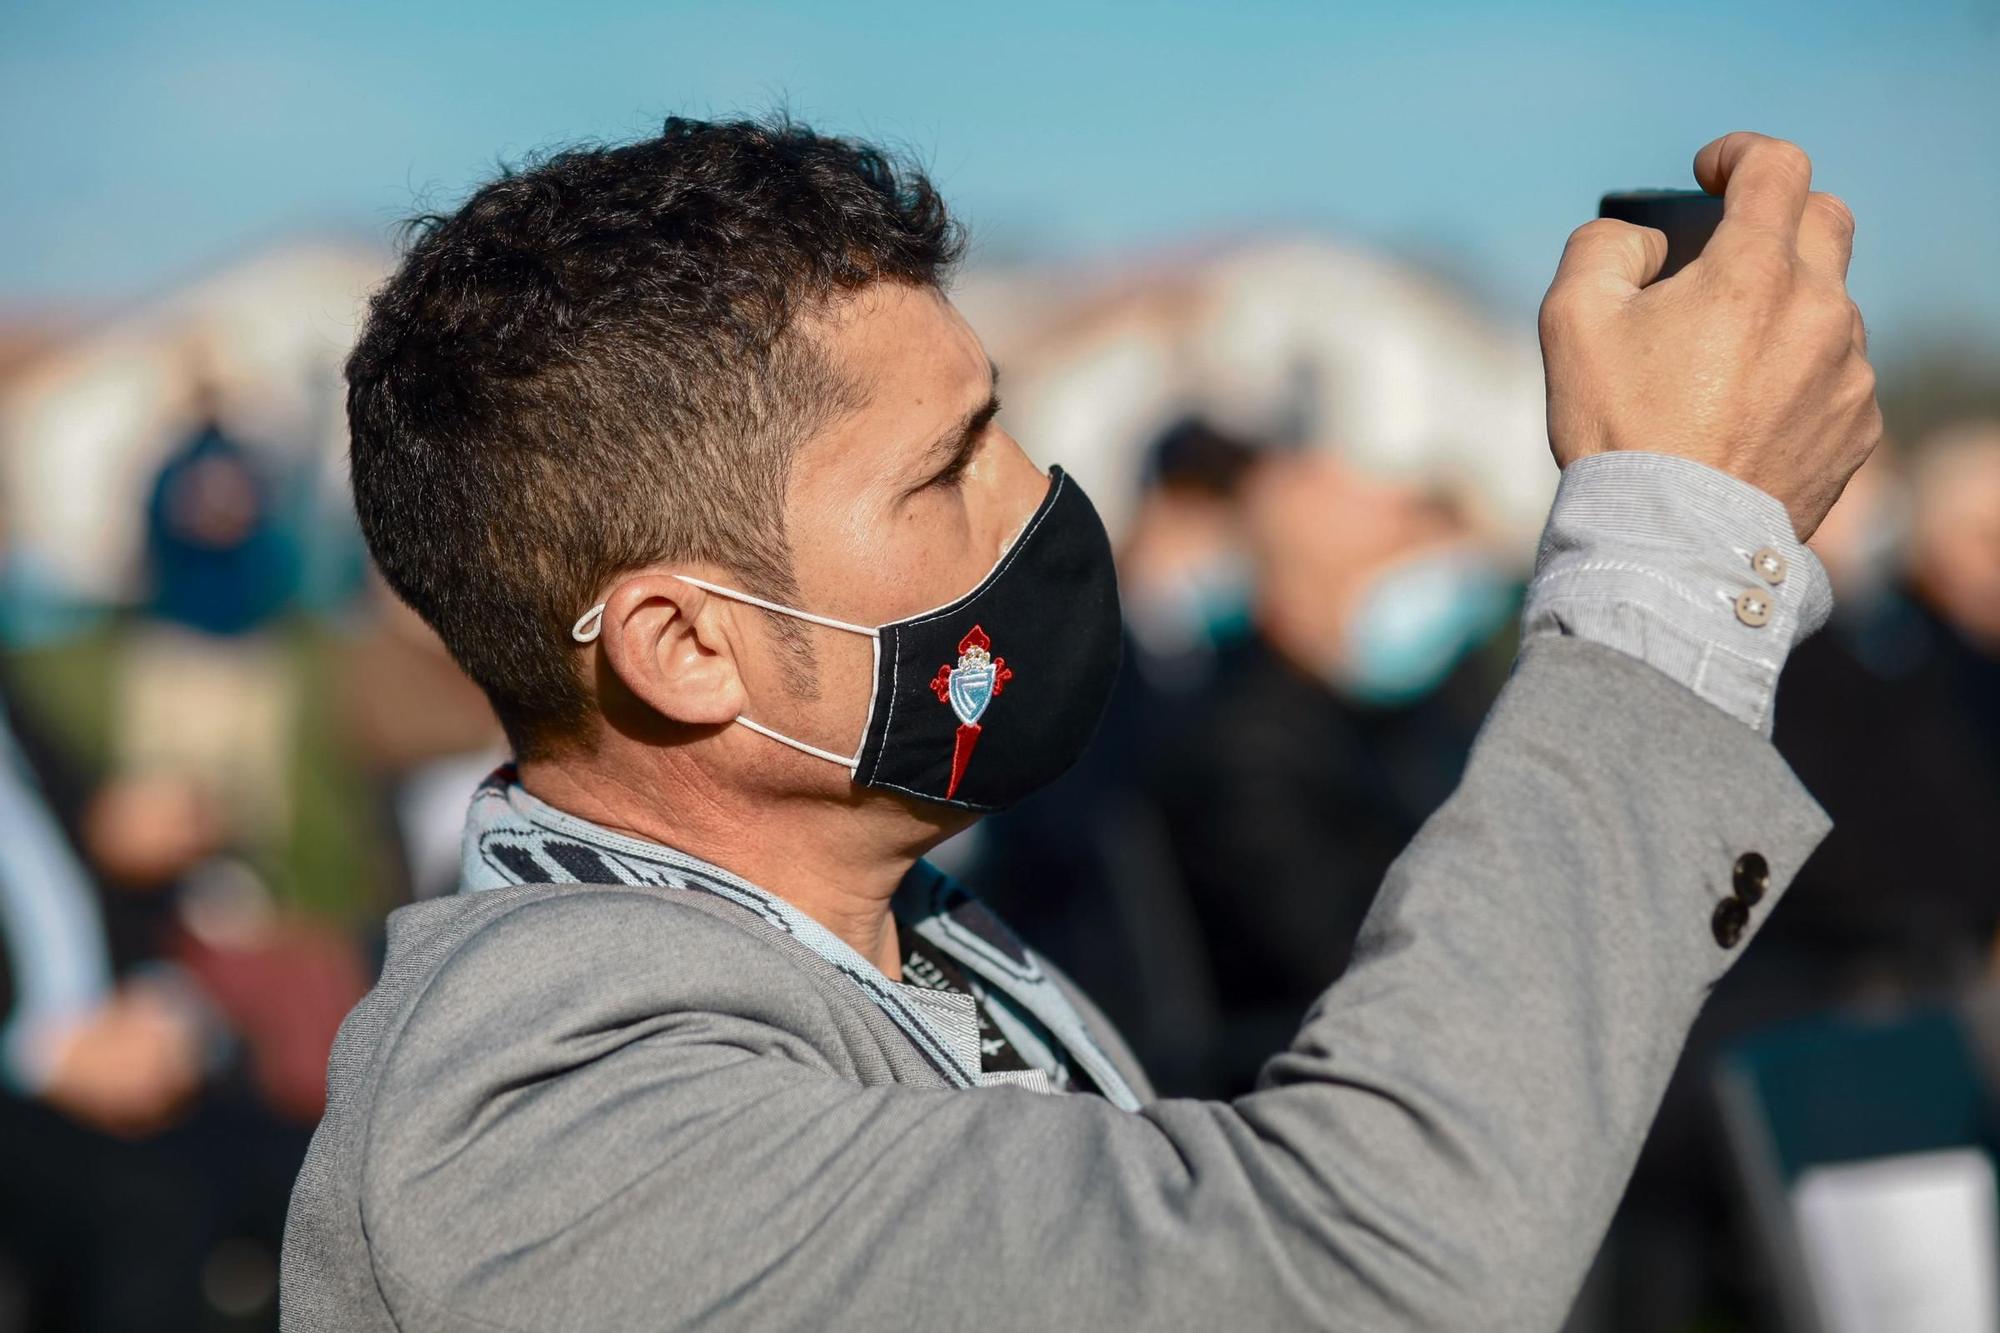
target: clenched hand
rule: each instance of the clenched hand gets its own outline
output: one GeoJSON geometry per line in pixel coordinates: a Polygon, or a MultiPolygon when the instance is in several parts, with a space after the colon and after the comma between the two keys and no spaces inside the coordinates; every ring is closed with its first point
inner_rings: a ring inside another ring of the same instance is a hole
{"type": "Polygon", "coordinates": [[[1764,490],[1786,505],[1800,541],[1809,537],[1881,437],[1882,424],[1862,319],[1845,288],[1855,222],[1846,205],[1832,194],[1812,191],[1809,157],[1791,142],[1735,131],[1702,147],[1693,168],[1701,187],[1724,198],[1724,218],[1700,256],[1669,280],[1654,283],[1668,252],[1663,232],[1611,219],[1592,220],[1573,231],[1540,313],[1551,445],[1559,466],[1598,452],[1632,450],[1679,455],[1722,470],[1764,490]]]}

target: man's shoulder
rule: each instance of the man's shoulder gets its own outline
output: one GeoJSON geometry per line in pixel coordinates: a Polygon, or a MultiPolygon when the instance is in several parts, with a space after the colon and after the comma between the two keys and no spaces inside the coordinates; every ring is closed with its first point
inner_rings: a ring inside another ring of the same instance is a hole
{"type": "Polygon", "coordinates": [[[403,908],[390,916],[387,952],[379,981],[344,1022],[330,1058],[324,1131],[365,1153],[387,1105],[400,1134],[432,1119],[453,1088],[475,1101],[519,1077],[551,1078],[593,1056],[598,1039],[634,1040],[656,1027],[728,1020],[794,1034],[805,1052],[837,1040],[826,1013],[828,988],[794,951],[743,910],[684,891],[640,886],[567,884],[523,886],[456,895],[403,908]]]}
{"type": "Polygon", "coordinates": [[[469,954],[527,949],[544,953],[554,937],[567,937],[621,953],[640,941],[653,948],[713,947],[720,942],[754,952],[763,947],[751,932],[755,922],[740,923],[702,907],[697,897],[684,889],[643,885],[566,883],[523,885],[461,893],[400,909],[389,917],[390,953],[396,954],[402,936],[408,936],[410,947],[435,949],[442,942],[444,955],[455,962],[469,954]]]}
{"type": "Polygon", "coordinates": [[[344,1312],[329,1327],[369,1326],[354,1311],[382,1309],[378,1280],[431,1283],[454,1264],[486,1253],[482,1228],[532,1232],[536,1210],[610,1196],[617,1153],[603,1150],[579,1160],[562,1145],[624,1143],[638,1130],[626,1123],[644,1103],[645,1134],[670,1135],[717,1105],[712,1076],[749,1056],[838,1076],[848,1073],[840,1023],[830,1014],[826,987],[756,918],[685,891],[616,885],[541,885],[479,891],[414,905],[391,916],[389,949],[380,982],[344,1023],[329,1066],[327,1109],[294,1192],[284,1247],[287,1305],[344,1312]]]}
{"type": "Polygon", "coordinates": [[[390,918],[390,946],[381,984],[401,993],[403,1040],[415,1032],[449,1032],[462,1026],[522,1033],[563,1021],[562,1016],[607,1005],[619,1012],[667,1012],[702,1006],[756,1012],[793,1007],[816,987],[803,984],[797,952],[747,909],[690,891],[646,886],[564,884],[487,890],[403,909],[390,918]]]}
{"type": "Polygon", "coordinates": [[[645,886],[566,884],[484,890],[403,909],[391,917],[389,950],[380,982],[344,1027],[330,1067],[328,1119],[340,1118],[371,1166],[396,1146],[423,1142],[530,1083],[553,1087],[639,1048],[652,1069],[679,1069],[723,1032],[744,1045],[750,1032],[763,1052],[822,1067],[840,1047],[840,1026],[828,1015],[828,986],[811,972],[811,954],[786,948],[786,939],[743,909],[691,891],[645,886]]]}

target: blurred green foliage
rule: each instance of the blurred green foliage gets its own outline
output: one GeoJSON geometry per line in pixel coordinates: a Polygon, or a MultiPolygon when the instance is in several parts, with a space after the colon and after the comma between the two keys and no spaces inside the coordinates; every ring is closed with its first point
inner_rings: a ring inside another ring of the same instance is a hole
{"type": "MultiPolygon", "coordinates": [[[[230,848],[260,873],[280,905],[359,926],[371,924],[398,904],[402,876],[385,794],[376,788],[344,741],[333,680],[343,643],[335,629],[297,618],[273,630],[300,685],[287,766],[291,827],[270,845],[230,848]]],[[[113,619],[85,633],[10,655],[8,678],[21,706],[33,714],[67,753],[84,779],[98,782],[110,775],[115,759],[116,694],[125,621],[113,619]]]]}

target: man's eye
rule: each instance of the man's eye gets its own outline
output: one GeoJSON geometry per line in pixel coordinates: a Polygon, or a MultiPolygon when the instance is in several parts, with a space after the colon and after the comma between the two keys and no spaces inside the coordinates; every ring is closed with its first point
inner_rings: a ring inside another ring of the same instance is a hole
{"type": "Polygon", "coordinates": [[[966,444],[959,449],[948,464],[930,479],[926,486],[932,488],[955,489],[960,486],[979,451],[979,444],[975,441],[966,444]]]}

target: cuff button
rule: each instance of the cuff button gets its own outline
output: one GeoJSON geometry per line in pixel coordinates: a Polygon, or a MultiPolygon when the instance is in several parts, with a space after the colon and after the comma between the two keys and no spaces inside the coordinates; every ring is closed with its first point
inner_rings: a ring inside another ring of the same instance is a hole
{"type": "Polygon", "coordinates": [[[1770,877],[1768,863],[1762,855],[1753,851],[1743,854],[1735,863],[1732,874],[1732,883],[1735,894],[1748,906],[1754,906],[1762,900],[1768,889],[1770,877]]]}
{"type": "Polygon", "coordinates": [[[1715,910],[1711,923],[1715,941],[1724,949],[1732,948],[1738,943],[1747,924],[1750,915],[1748,906],[1739,898],[1732,897],[1722,901],[1715,910]]]}
{"type": "Polygon", "coordinates": [[[1768,623],[1772,614],[1772,603],[1764,593],[1754,590],[1745,590],[1735,600],[1734,607],[1736,616],[1742,623],[1753,628],[1762,627],[1768,623]]]}
{"type": "Polygon", "coordinates": [[[1753,555],[1751,562],[1754,570],[1766,583],[1775,586],[1783,583],[1788,573],[1788,564],[1784,556],[1774,548],[1766,546],[1758,549],[1753,555]]]}

